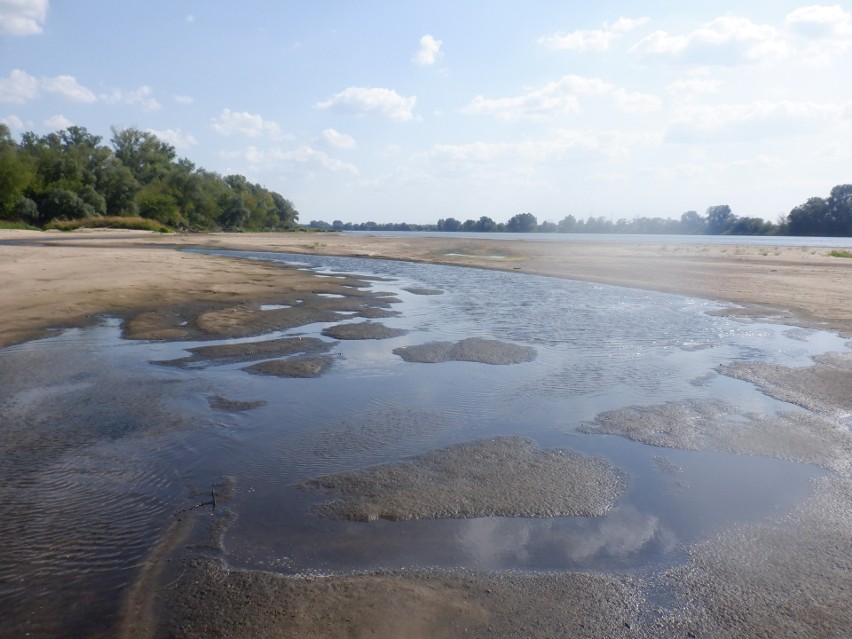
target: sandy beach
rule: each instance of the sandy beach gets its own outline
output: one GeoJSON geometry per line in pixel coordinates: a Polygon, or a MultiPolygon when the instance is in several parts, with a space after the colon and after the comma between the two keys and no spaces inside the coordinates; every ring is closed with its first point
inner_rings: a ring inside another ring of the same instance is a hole
{"type": "MultiPolygon", "coordinates": [[[[728,302],[745,307],[731,312],[775,318],[786,323],[852,334],[852,306],[847,301],[852,278],[852,259],[830,257],[826,248],[647,243],[569,243],[528,241],[473,240],[447,237],[423,237],[322,234],[221,234],[159,235],[142,232],[95,231],[66,234],[3,230],[0,241],[17,241],[0,245],[4,282],[0,310],[5,320],[0,333],[0,348],[43,335],[49,328],[85,325],[98,313],[129,317],[152,311],[162,314],[171,308],[192,306],[197,310],[263,301],[265,291],[295,290],[311,285],[303,274],[265,264],[187,253],[175,249],[193,246],[219,248],[353,256],[439,263],[481,268],[509,270],[586,281],[671,292],[728,302]]],[[[147,332],[146,337],[176,338],[176,334],[147,332]]]]}
{"type": "MultiPolygon", "coordinates": [[[[230,569],[222,559],[224,533],[232,523],[225,492],[213,512],[194,510],[179,517],[153,549],[127,592],[118,637],[459,637],[518,637],[838,636],[852,621],[847,605],[850,588],[850,435],[840,424],[848,417],[851,361],[848,354],[817,357],[810,368],[792,368],[758,362],[733,363],[723,374],[755,384],[764,393],[812,412],[743,420],[736,407],[706,403],[665,404],[604,414],[585,431],[618,435],[652,446],[761,455],[819,465],[829,474],[816,482],[812,496],[790,513],[721,534],[687,549],[687,563],[657,576],[670,582],[678,604],[649,622],[652,587],[636,576],[579,572],[471,572],[459,570],[407,570],[296,576],[230,569]],[[792,588],[789,575],[804,575],[792,588]]],[[[193,247],[381,258],[502,270],[689,295],[727,303],[726,313],[852,335],[852,307],[848,302],[852,259],[830,257],[828,248],[705,244],[472,240],[455,237],[374,236],[309,233],[164,235],[106,230],[66,234],[0,230],[2,273],[0,348],[52,334],[53,330],[92,324],[104,316],[120,317],[126,338],[171,341],[247,337],[313,321],[336,322],[335,313],[352,312],[368,320],[359,324],[368,334],[335,334],[335,339],[382,339],[381,326],[371,320],[394,315],[387,292],[368,289],[357,275],[326,278],[280,265],[181,251],[193,247]],[[305,307],[260,312],[262,304],[285,305],[296,299],[305,307]]],[[[445,458],[471,458],[468,446],[438,452],[376,472],[325,477],[322,488],[356,496],[328,511],[338,518],[371,521],[379,511],[400,520],[434,517],[448,506],[471,517],[502,510],[503,486],[488,503],[454,505],[449,496],[475,497],[484,472],[471,465],[472,480],[447,473],[444,485],[434,479],[445,458]],[[422,510],[424,473],[439,494],[431,510],[422,510]],[[377,498],[365,506],[356,500],[364,483],[377,498]],[[386,496],[372,486],[388,487],[391,474],[399,485],[386,496]]],[[[215,361],[247,364],[267,354],[300,351],[321,369],[323,349],[283,340],[195,347],[184,358],[159,363],[181,368],[215,361]]],[[[525,451],[515,482],[524,501],[537,491],[522,482],[531,467],[563,476],[566,457],[537,451],[525,439],[475,444],[482,455],[508,450],[495,469],[501,480],[508,463],[525,451]]],[[[620,495],[620,474],[593,463],[575,483],[588,486],[590,477],[604,476],[602,505],[543,504],[555,512],[603,513],[620,495]]],[[[217,397],[207,398],[213,410],[238,412],[262,405],[217,397]]],[[[490,364],[506,363],[489,351],[473,359],[490,364]]],[[[298,377],[312,372],[287,370],[253,372],[298,377]]],[[[523,352],[509,361],[530,361],[523,352]]]]}

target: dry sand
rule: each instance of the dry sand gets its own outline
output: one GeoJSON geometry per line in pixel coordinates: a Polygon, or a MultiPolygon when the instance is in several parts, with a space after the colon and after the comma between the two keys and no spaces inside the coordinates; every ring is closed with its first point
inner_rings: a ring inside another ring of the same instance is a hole
{"type": "MultiPolygon", "coordinates": [[[[95,314],[140,315],[135,336],[171,339],[184,337],[182,313],[198,313],[202,308],[237,309],[261,303],[286,303],[304,291],[323,292],[316,279],[303,272],[263,263],[184,253],[172,248],[190,246],[357,256],[431,262],[509,270],[679,293],[747,305],[744,314],[771,316],[788,323],[837,331],[852,336],[852,307],[849,303],[852,259],[830,257],[826,248],[725,246],[715,245],[648,243],[588,243],[533,241],[468,240],[451,236],[432,238],[326,234],[208,234],[163,236],[151,233],[110,231],[66,234],[0,230],[0,240],[29,241],[37,245],[0,245],[0,259],[3,269],[0,347],[42,335],[49,327],[78,325],[90,322],[95,314]]],[[[362,316],[378,318],[393,311],[372,305],[362,316]]],[[[236,330],[242,315],[233,313],[233,324],[217,327],[225,332],[236,330]]],[[[215,314],[200,328],[216,331],[216,320],[226,319],[215,314]]],[[[325,277],[319,282],[331,291],[342,281],[325,277]]],[[[327,298],[329,312],[336,310],[327,298]]]]}

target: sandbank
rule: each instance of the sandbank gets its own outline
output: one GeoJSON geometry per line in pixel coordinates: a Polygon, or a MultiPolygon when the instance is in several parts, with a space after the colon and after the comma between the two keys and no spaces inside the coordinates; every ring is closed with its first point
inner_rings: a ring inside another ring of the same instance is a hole
{"type": "MultiPolygon", "coordinates": [[[[0,262],[3,266],[4,288],[0,303],[4,323],[0,333],[0,347],[45,335],[49,328],[87,324],[99,313],[138,318],[135,324],[129,324],[130,336],[167,339],[187,338],[183,315],[238,309],[257,304],[286,304],[304,292],[332,292],[349,284],[349,303],[359,284],[335,278],[315,278],[309,273],[272,264],[184,252],[175,249],[193,247],[354,256],[428,262],[513,271],[692,295],[746,306],[733,312],[745,315],[768,317],[787,323],[839,332],[852,337],[852,307],[847,300],[852,276],[852,260],[830,257],[826,248],[749,246],[721,245],[648,243],[477,240],[452,237],[385,236],[301,233],[257,234],[168,234],[106,231],[62,234],[24,231],[0,231],[0,262]]],[[[374,303],[361,314],[370,318],[392,315],[393,311],[374,303]]],[[[220,337],[230,336],[244,320],[239,309],[230,326],[221,326],[220,337]]],[[[341,300],[324,298],[328,312],[351,309],[351,304],[333,304],[341,300]]],[[[226,318],[213,314],[203,329],[216,332],[215,323],[226,318]]],[[[267,311],[266,320],[275,323],[274,311],[267,311]]],[[[262,325],[248,330],[262,333],[262,325]]]]}

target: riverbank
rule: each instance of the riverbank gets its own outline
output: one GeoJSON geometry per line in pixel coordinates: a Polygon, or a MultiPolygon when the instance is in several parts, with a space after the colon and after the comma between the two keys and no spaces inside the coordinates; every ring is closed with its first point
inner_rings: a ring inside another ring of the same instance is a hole
{"type": "MultiPolygon", "coordinates": [[[[0,259],[4,272],[4,292],[0,304],[5,323],[0,332],[0,347],[45,335],[50,328],[85,325],[100,313],[127,317],[180,306],[229,307],[266,301],[267,293],[313,286],[307,274],[267,264],[187,253],[175,249],[193,246],[228,249],[337,255],[437,263],[482,268],[507,270],[703,297],[743,306],[732,313],[767,317],[788,323],[852,335],[852,310],[847,301],[852,273],[852,260],[829,256],[826,248],[729,245],[645,243],[543,242],[524,240],[475,240],[452,237],[381,236],[330,234],[193,234],[164,236],[145,232],[88,231],[64,234],[21,231],[0,231],[0,259]]],[[[167,332],[159,335],[148,332],[144,336],[172,338],[167,332]]]]}

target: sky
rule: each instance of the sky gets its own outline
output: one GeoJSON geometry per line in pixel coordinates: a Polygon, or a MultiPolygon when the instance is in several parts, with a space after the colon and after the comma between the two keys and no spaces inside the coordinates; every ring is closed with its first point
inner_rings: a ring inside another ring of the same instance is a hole
{"type": "Polygon", "coordinates": [[[429,2],[246,0],[0,0],[0,117],[16,138],[26,130],[44,134],[77,124],[109,142],[112,127],[150,130],[200,167],[226,175],[236,172],[292,200],[302,220],[434,223],[440,218],[475,219],[486,215],[500,223],[523,211],[556,223],[568,214],[581,218],[679,217],[683,212],[727,203],[736,215],[776,219],[811,196],[826,197],[833,186],[852,182],[852,3],[822,4],[776,0],[693,2],[434,0],[429,2]]]}

